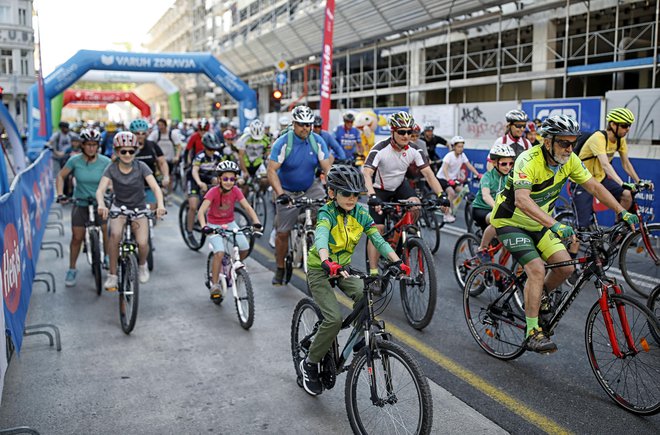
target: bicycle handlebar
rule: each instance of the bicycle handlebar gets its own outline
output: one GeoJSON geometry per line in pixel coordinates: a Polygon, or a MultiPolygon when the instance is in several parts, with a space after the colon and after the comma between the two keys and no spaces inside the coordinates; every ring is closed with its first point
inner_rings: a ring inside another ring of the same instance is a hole
{"type": "Polygon", "coordinates": [[[260,231],[254,230],[252,225],[247,225],[242,227],[231,229],[221,228],[223,227],[217,228],[211,228],[211,234],[217,234],[223,236],[234,234],[241,232],[248,236],[251,234],[255,235],[257,237],[261,237],[264,233],[260,231]]]}
{"type": "Polygon", "coordinates": [[[607,235],[622,230],[629,225],[623,221],[622,221],[609,228],[603,230],[591,231],[581,231],[576,233],[576,237],[583,242],[588,243],[594,240],[602,239],[604,235],[607,235]]]}
{"type": "Polygon", "coordinates": [[[321,199],[313,199],[305,197],[301,197],[296,199],[291,202],[292,206],[299,208],[307,206],[323,205],[327,202],[325,198],[321,199]]]}
{"type": "Polygon", "coordinates": [[[138,209],[132,210],[128,209],[126,206],[122,206],[117,210],[109,210],[109,217],[114,218],[121,216],[125,216],[131,219],[138,219],[142,217],[147,217],[149,218],[153,216],[153,212],[149,209],[139,210],[138,209]]]}

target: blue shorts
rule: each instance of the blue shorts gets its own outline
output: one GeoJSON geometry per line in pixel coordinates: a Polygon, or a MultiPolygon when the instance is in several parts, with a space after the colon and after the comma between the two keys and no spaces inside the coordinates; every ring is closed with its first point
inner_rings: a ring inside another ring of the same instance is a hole
{"type": "MultiPolygon", "coordinates": [[[[213,253],[223,252],[227,253],[231,249],[232,245],[233,238],[229,237],[226,240],[224,237],[217,234],[212,234],[208,240],[211,246],[213,253]],[[229,243],[228,249],[225,248],[225,240],[229,243]]],[[[236,241],[238,245],[240,251],[245,251],[249,249],[249,243],[245,235],[239,232],[236,237],[236,241]]],[[[232,229],[239,228],[235,221],[227,224],[227,229],[232,229]]],[[[208,223],[208,226],[212,228],[219,228],[222,226],[208,223]]]]}

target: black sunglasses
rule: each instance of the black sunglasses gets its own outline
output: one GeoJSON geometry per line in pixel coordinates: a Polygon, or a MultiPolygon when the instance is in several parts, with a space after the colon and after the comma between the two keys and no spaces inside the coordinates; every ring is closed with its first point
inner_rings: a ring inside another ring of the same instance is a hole
{"type": "Polygon", "coordinates": [[[565,149],[569,148],[570,147],[575,147],[577,140],[573,141],[565,140],[556,140],[553,142],[560,146],[560,148],[565,149]]]}
{"type": "Polygon", "coordinates": [[[294,122],[295,125],[302,127],[306,127],[311,128],[313,124],[311,123],[306,123],[294,122]]]}
{"type": "Polygon", "coordinates": [[[356,198],[360,196],[360,193],[344,191],[345,190],[341,190],[338,192],[340,196],[347,197],[347,198],[353,196],[351,197],[356,197],[356,198]]]}
{"type": "Polygon", "coordinates": [[[627,129],[631,127],[631,124],[625,123],[618,123],[617,125],[622,128],[627,129]]]}
{"type": "Polygon", "coordinates": [[[413,134],[413,130],[404,130],[398,129],[400,130],[396,130],[396,133],[402,136],[407,135],[411,135],[413,134]]]}
{"type": "Polygon", "coordinates": [[[126,149],[123,149],[118,152],[122,155],[133,155],[137,152],[136,151],[135,149],[130,150],[126,149]]]}
{"type": "Polygon", "coordinates": [[[525,128],[527,126],[524,124],[513,124],[513,126],[519,129],[525,128]]]}

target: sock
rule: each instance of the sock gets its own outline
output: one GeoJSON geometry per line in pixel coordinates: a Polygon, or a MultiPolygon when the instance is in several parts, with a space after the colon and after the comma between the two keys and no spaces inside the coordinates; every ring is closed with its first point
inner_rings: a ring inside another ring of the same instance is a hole
{"type": "Polygon", "coordinates": [[[372,268],[369,270],[369,274],[372,276],[377,275],[379,274],[379,270],[378,269],[374,269],[372,268]]]}
{"type": "Polygon", "coordinates": [[[532,330],[535,329],[540,329],[538,322],[538,317],[526,317],[526,323],[527,327],[526,336],[529,336],[532,330]]]}

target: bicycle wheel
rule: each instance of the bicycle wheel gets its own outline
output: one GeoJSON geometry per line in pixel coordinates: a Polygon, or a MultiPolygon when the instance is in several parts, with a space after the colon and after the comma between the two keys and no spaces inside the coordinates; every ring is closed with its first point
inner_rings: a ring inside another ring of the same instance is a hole
{"type": "Polygon", "coordinates": [[[508,269],[497,264],[486,264],[478,267],[471,272],[467,279],[464,291],[464,314],[470,332],[481,348],[493,357],[503,360],[510,360],[518,357],[526,350],[522,345],[525,338],[526,326],[524,313],[520,314],[515,306],[514,294],[518,289],[512,274],[508,269]],[[474,287],[484,287],[476,296],[471,296],[474,287]]]}
{"type": "Polygon", "coordinates": [[[436,215],[434,210],[429,210],[423,209],[422,217],[422,221],[424,224],[421,230],[424,235],[423,240],[428,241],[428,245],[432,254],[434,254],[439,250],[441,239],[441,226],[436,215]]]}
{"type": "Polygon", "coordinates": [[[554,215],[555,220],[565,225],[570,226],[573,228],[577,228],[577,220],[574,213],[570,210],[563,210],[554,215]]]}
{"type": "Polygon", "coordinates": [[[151,228],[149,231],[148,243],[149,249],[147,257],[147,261],[148,271],[152,271],[154,266],[153,251],[153,244],[151,232],[151,228]]]}
{"type": "MultiPolygon", "coordinates": [[[[659,323],[660,323],[660,285],[657,285],[651,293],[647,302],[647,305],[659,323]]],[[[658,344],[660,344],[660,335],[655,330],[651,328],[651,332],[655,339],[658,344]]]]}
{"type": "Polygon", "coordinates": [[[431,433],[433,414],[432,396],[428,382],[418,362],[400,346],[390,341],[376,340],[371,353],[373,367],[371,367],[367,357],[367,348],[363,348],[354,358],[348,371],[345,386],[345,401],[349,422],[354,433],[365,434],[383,434],[396,433],[427,434],[431,433]],[[375,391],[376,397],[372,397],[372,384],[375,391]]]}
{"type": "Polygon", "coordinates": [[[298,302],[294,310],[291,327],[291,342],[292,356],[297,378],[298,385],[302,388],[302,377],[299,367],[300,361],[307,357],[311,343],[319,325],[323,317],[320,309],[316,303],[310,298],[304,298],[298,302]]]}
{"type": "Polygon", "coordinates": [[[400,291],[403,308],[408,323],[416,329],[421,330],[429,324],[433,316],[436,305],[437,287],[435,268],[431,252],[421,238],[411,236],[406,242],[402,260],[411,268],[410,280],[400,280],[400,291]]]}
{"type": "Polygon", "coordinates": [[[258,191],[256,192],[252,191],[250,200],[251,199],[250,203],[252,207],[255,211],[258,217],[260,222],[263,226],[265,228],[267,220],[267,204],[265,199],[263,193],[258,191]]]}
{"type": "MultiPolygon", "coordinates": [[[[249,226],[251,222],[246,212],[240,208],[234,208],[234,220],[236,224],[240,227],[249,226]]],[[[248,239],[249,247],[247,257],[251,254],[253,247],[254,247],[255,239],[252,234],[248,239]]]]}
{"type": "Polygon", "coordinates": [[[627,283],[632,289],[643,297],[647,298],[653,288],[660,280],[660,264],[656,263],[652,257],[651,252],[655,258],[660,258],[660,223],[645,224],[648,237],[648,245],[644,242],[641,232],[637,231],[628,235],[623,242],[619,252],[619,267],[624,278],[627,283]]]}
{"type": "Polygon", "coordinates": [[[585,332],[585,344],[591,367],[600,385],[615,403],[630,412],[640,415],[653,415],[660,411],[660,346],[652,336],[649,327],[660,329],[650,310],[629,296],[623,295],[611,295],[608,306],[616,341],[623,355],[619,357],[614,354],[613,345],[608,333],[599,301],[594,304],[587,317],[585,332]],[[626,337],[626,331],[629,327],[630,341],[626,337]]]}
{"type": "Polygon", "coordinates": [[[89,236],[91,248],[91,253],[92,263],[91,265],[94,278],[95,287],[96,291],[99,296],[102,294],[103,287],[102,286],[102,266],[103,260],[102,255],[100,251],[100,237],[97,229],[91,229],[89,232],[89,236]]]}
{"type": "Polygon", "coordinates": [[[464,288],[466,279],[469,272],[478,266],[479,263],[476,257],[480,241],[474,234],[466,233],[458,238],[453,251],[453,267],[455,278],[460,287],[461,292],[464,288]]]}
{"type": "Polygon", "coordinates": [[[139,283],[137,274],[138,266],[137,258],[134,254],[129,256],[121,260],[122,265],[120,274],[119,295],[119,309],[120,321],[122,329],[126,334],[130,334],[134,328],[136,321],[138,309],[139,295],[139,283]]]}
{"type": "Polygon", "coordinates": [[[476,228],[474,224],[474,220],[472,214],[472,201],[467,201],[465,202],[464,211],[464,217],[466,225],[467,231],[468,233],[472,233],[473,235],[476,231],[476,228]]]}
{"type": "Polygon", "coordinates": [[[234,284],[236,287],[236,293],[235,304],[239,322],[242,327],[247,330],[252,326],[254,319],[254,294],[251,281],[248,272],[243,268],[236,270],[236,278],[234,284]]]}
{"type": "Polygon", "coordinates": [[[193,231],[189,237],[187,230],[187,220],[189,209],[189,205],[187,200],[185,200],[180,204],[179,217],[179,228],[185,244],[191,249],[195,251],[199,250],[204,244],[206,235],[201,232],[197,218],[195,218],[195,224],[193,228],[193,231]]]}

